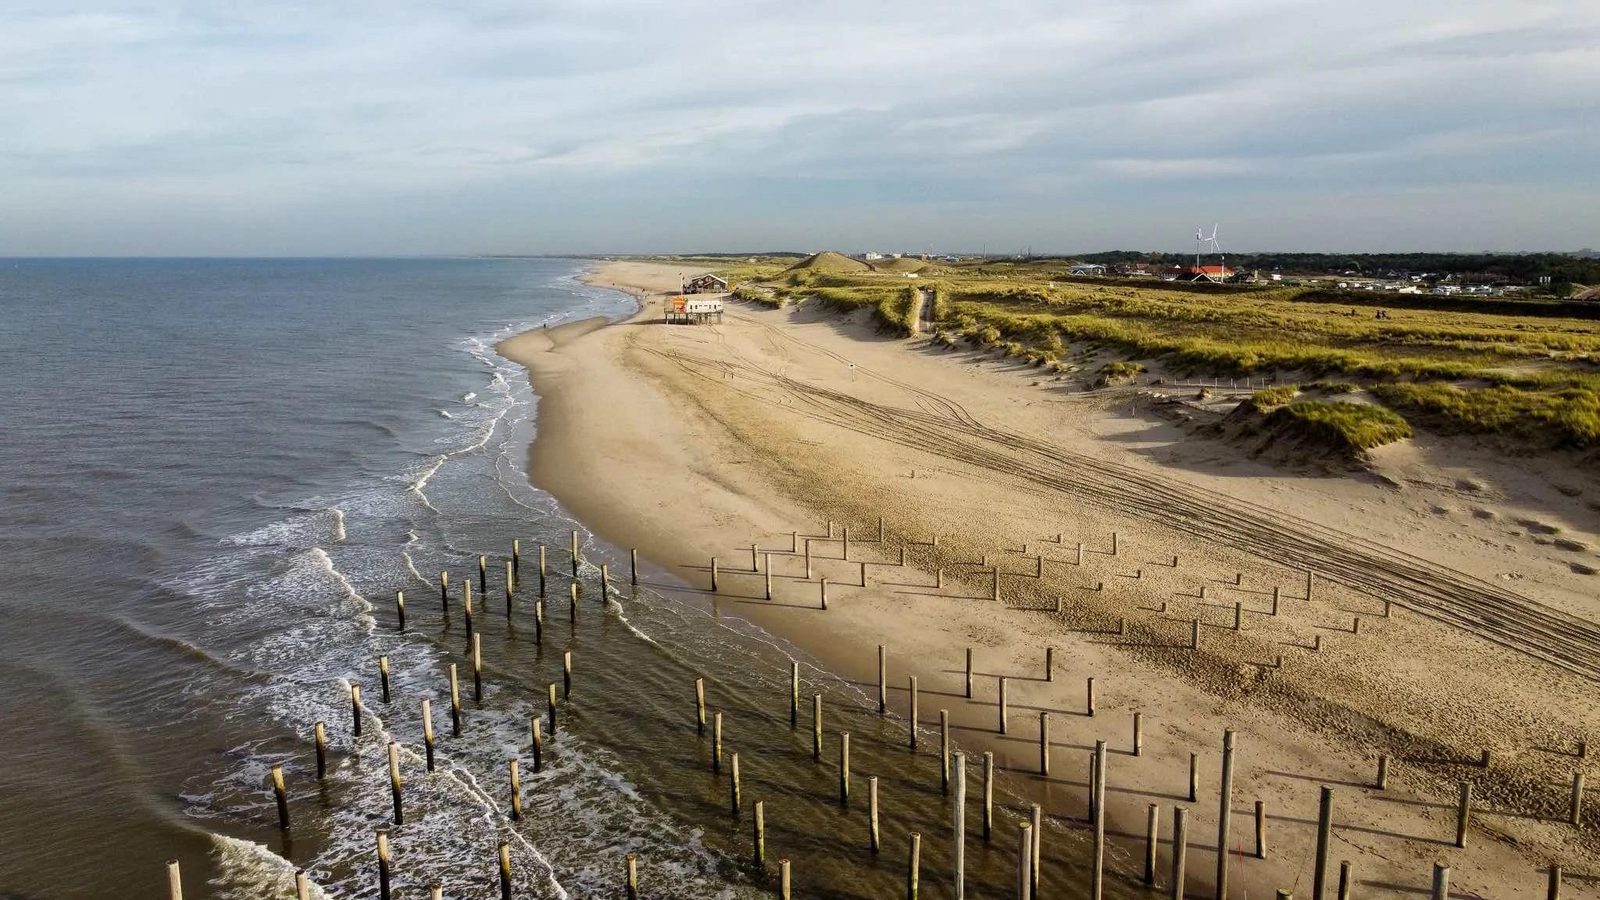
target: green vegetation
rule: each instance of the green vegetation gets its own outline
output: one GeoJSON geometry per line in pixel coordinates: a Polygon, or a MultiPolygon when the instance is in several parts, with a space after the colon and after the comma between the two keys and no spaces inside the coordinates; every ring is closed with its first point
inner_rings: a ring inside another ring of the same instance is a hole
{"type": "Polygon", "coordinates": [[[1316,442],[1352,453],[1366,450],[1412,436],[1412,430],[1407,422],[1391,410],[1375,405],[1338,402],[1298,401],[1278,408],[1267,416],[1267,426],[1306,437],[1316,442]]]}
{"type": "Polygon", "coordinates": [[[1252,399],[1258,407],[1267,408],[1280,406],[1290,403],[1299,392],[1297,385],[1279,385],[1257,391],[1252,395],[1252,399]]]}
{"type": "Polygon", "coordinates": [[[1103,386],[1131,381],[1138,375],[1147,371],[1147,367],[1142,364],[1120,361],[1113,361],[1100,366],[1097,381],[1098,386],[1103,386]]]}
{"type": "MultiPolygon", "coordinates": [[[[1302,390],[1326,397],[1368,389],[1379,401],[1438,431],[1508,435],[1533,446],[1588,447],[1600,440],[1600,304],[1571,301],[1454,298],[1333,291],[1325,287],[1242,286],[1066,278],[1062,260],[993,261],[929,266],[909,285],[903,271],[923,261],[902,259],[879,265],[896,271],[873,271],[865,264],[833,252],[800,259],[768,256],[725,261],[717,272],[761,286],[738,294],[768,305],[814,300],[842,309],[872,309],[875,322],[899,335],[912,334],[911,311],[918,288],[931,290],[939,344],[953,347],[958,339],[1052,371],[1076,370],[1067,360],[1107,351],[1125,359],[1095,371],[1101,384],[1125,380],[1143,370],[1142,361],[1159,361],[1175,374],[1225,378],[1266,374],[1306,382],[1302,390]]],[[[1283,386],[1260,393],[1256,402],[1302,430],[1333,430],[1360,448],[1410,433],[1405,422],[1389,410],[1374,405],[1296,400],[1293,387],[1283,386]]],[[[1388,257],[1354,260],[1367,269],[1391,265],[1446,272],[1429,257],[1405,264],[1388,257]]],[[[1461,265],[1496,266],[1506,260],[1474,257],[1455,261],[1461,265]]]]}

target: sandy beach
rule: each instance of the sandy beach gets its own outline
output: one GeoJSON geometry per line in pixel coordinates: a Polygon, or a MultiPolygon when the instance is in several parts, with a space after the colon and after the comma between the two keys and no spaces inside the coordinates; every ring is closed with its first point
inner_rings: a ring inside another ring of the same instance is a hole
{"type": "MultiPolygon", "coordinates": [[[[958,745],[972,753],[991,751],[1017,791],[1044,806],[1050,840],[1084,841],[1089,759],[1097,740],[1108,746],[1109,867],[1118,879],[1139,880],[1148,807],[1160,806],[1159,883],[1166,884],[1173,807],[1189,807],[1187,886],[1193,896],[1211,896],[1218,867],[1218,789],[1224,730],[1234,730],[1238,747],[1228,835],[1230,896],[1311,895],[1321,786],[1334,792],[1329,897],[1342,860],[1350,862],[1354,896],[1425,896],[1437,861],[1452,866],[1453,897],[1543,898],[1550,860],[1590,873],[1600,869],[1600,842],[1568,822],[1572,775],[1589,764],[1577,751],[1600,712],[1591,677],[1557,651],[1562,621],[1594,619],[1591,581],[1571,554],[1595,542],[1576,473],[1559,480],[1458,443],[1425,438],[1381,451],[1367,476],[1327,478],[1275,468],[1187,434],[1126,393],[1076,390],[1012,361],[881,335],[863,321],[805,305],[774,310],[731,300],[721,325],[661,325],[661,299],[679,286],[680,266],[598,263],[588,280],[637,294],[641,312],[615,325],[597,319],[515,336],[499,352],[526,367],[540,400],[529,474],[599,535],[702,587],[713,555],[721,562],[720,612],[749,618],[801,646],[874,694],[879,644],[887,648],[890,713],[908,715],[910,675],[920,686],[920,726],[932,730],[947,709],[958,745]],[[1400,583],[1454,584],[1469,599],[1479,586],[1541,603],[1532,618],[1440,602],[1438,608],[1350,587],[1370,570],[1400,583]],[[1465,848],[1455,846],[1460,783],[1473,789],[1465,848]],[[1041,712],[1050,714],[1050,775],[1039,774],[1041,712]],[[1009,710],[1002,733],[997,690],[1004,676],[1009,710]],[[1389,758],[1386,789],[1374,786],[1380,753],[1389,758]],[[752,571],[770,557],[773,598],[764,599],[766,573],[752,571]],[[965,696],[967,650],[975,656],[972,697],[965,696]],[[1198,793],[1190,799],[1190,754],[1197,754],[1198,793]],[[828,579],[828,609],[819,609],[820,577],[828,579]],[[1267,852],[1257,859],[1259,808],[1267,852]],[[1134,715],[1143,727],[1135,756],[1134,715]]],[[[1600,897],[1596,882],[1568,880],[1566,897],[1600,897]]],[[[1000,842],[1026,809],[1001,815],[1000,842]]]]}

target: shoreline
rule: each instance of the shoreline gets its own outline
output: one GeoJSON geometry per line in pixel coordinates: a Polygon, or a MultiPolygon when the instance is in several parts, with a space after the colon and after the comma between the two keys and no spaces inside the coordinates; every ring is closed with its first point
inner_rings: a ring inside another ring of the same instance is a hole
{"type": "MultiPolygon", "coordinates": [[[[1084,754],[1093,736],[1126,751],[1129,712],[1145,717],[1145,749],[1137,758],[1114,749],[1108,807],[1117,855],[1138,854],[1146,801],[1161,803],[1164,834],[1172,805],[1186,805],[1188,753],[1200,753],[1201,793],[1191,812],[1190,887],[1209,885],[1215,860],[1215,781],[1222,727],[1238,727],[1244,752],[1278,770],[1301,768],[1317,776],[1299,781],[1247,773],[1235,794],[1230,846],[1248,844],[1250,795],[1289,819],[1273,825],[1274,859],[1232,862],[1233,885],[1254,892],[1305,881],[1306,822],[1316,820],[1314,780],[1362,784],[1372,759],[1348,738],[1384,724],[1341,712],[1298,714],[1284,706],[1317,698],[1305,684],[1328,678],[1330,690],[1358,693],[1384,673],[1347,676],[1309,656],[1310,671],[1241,678],[1224,659],[1200,663],[1169,651],[1131,648],[1105,638],[1107,607],[1092,595],[1053,626],[983,605],[980,556],[1005,566],[1007,603],[1033,602],[1039,591],[1021,581],[1025,551],[1071,580],[1073,541],[1083,538],[1099,570],[1117,561],[1104,557],[1105,524],[996,476],[972,485],[957,465],[884,440],[807,414],[819,401],[800,392],[811,384],[876,402],[906,398],[904,377],[948,391],[958,407],[988,388],[963,381],[992,379],[916,353],[906,342],[885,341],[864,325],[801,310],[768,311],[731,304],[728,326],[649,328],[653,300],[676,287],[676,270],[644,263],[594,263],[585,282],[627,291],[640,303],[634,315],[614,322],[591,320],[516,336],[499,345],[501,354],[527,367],[539,397],[538,434],[529,451],[529,478],[555,496],[596,534],[698,584],[692,570],[714,552],[733,560],[754,539],[782,570],[775,603],[762,602],[760,577],[726,568],[724,601],[743,616],[811,651],[841,677],[875,688],[877,643],[889,645],[891,711],[904,715],[907,674],[920,677],[924,731],[934,708],[948,705],[957,742],[968,750],[993,750],[1014,787],[1044,806],[1053,822],[1075,832],[1082,827],[1084,754]],[[816,586],[798,577],[790,534],[810,535],[837,557],[838,541],[824,538],[826,519],[858,529],[852,562],[816,559],[837,592],[823,623],[812,605],[816,586]],[[1037,756],[1035,713],[1052,709],[1052,780],[1026,775],[1037,756]],[[996,734],[995,681],[1003,673],[1011,683],[1011,733],[996,734]],[[961,695],[960,651],[977,646],[980,682],[971,702],[961,695]],[[932,568],[938,563],[967,596],[934,596],[932,568]],[[857,559],[878,560],[869,589],[847,587],[857,559]],[[1099,675],[1096,717],[1084,716],[1084,678],[1099,675]],[[792,368],[795,384],[775,389],[766,362],[792,368]],[[1045,646],[1057,648],[1055,680],[1040,677],[1045,646]],[[875,547],[875,516],[887,516],[892,540],[875,547]],[[1340,717],[1329,735],[1306,725],[1329,713],[1340,717]],[[903,577],[889,578],[902,546],[911,567],[903,577]],[[937,562],[925,543],[930,532],[946,536],[937,562]],[[1050,534],[1073,526],[1078,535],[1050,547],[1050,534]]],[[[1448,831],[1428,809],[1372,810],[1364,803],[1359,829],[1339,835],[1362,878],[1425,886],[1427,850],[1352,836],[1364,830],[1398,835],[1448,831]]],[[[1161,534],[1147,524],[1112,522],[1146,562],[1143,583],[1166,577],[1149,557],[1156,547],[1239,571],[1241,585],[1283,578],[1256,560],[1161,534]]],[[[1482,847],[1457,884],[1493,892],[1533,882],[1533,851],[1567,843],[1556,833],[1531,825],[1530,852],[1482,847]]],[[[1459,651],[1535,681],[1543,674],[1430,622],[1397,620],[1382,625],[1392,640],[1459,651]]],[[[1432,801],[1441,799],[1440,778],[1409,766],[1391,777],[1432,801]]],[[[1346,667],[1383,662],[1330,636],[1346,667]]],[[[1435,749],[1455,743],[1441,726],[1417,745],[1435,749]]],[[[1128,616],[1137,635],[1165,628],[1157,621],[1128,616]]],[[[1118,585],[1122,571],[1097,571],[1100,585],[1118,585]]],[[[1510,701],[1489,692],[1484,705],[1496,710],[1510,701]]],[[[1321,626],[1308,623],[1300,632],[1308,642],[1321,626]]]]}

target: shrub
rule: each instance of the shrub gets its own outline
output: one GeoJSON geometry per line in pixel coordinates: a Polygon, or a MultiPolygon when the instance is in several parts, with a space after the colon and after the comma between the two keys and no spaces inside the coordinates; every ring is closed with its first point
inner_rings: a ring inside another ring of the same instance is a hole
{"type": "Polygon", "coordinates": [[[1297,386],[1293,384],[1270,387],[1257,391],[1251,396],[1257,407],[1267,408],[1281,406],[1292,401],[1299,391],[1297,386]]]}

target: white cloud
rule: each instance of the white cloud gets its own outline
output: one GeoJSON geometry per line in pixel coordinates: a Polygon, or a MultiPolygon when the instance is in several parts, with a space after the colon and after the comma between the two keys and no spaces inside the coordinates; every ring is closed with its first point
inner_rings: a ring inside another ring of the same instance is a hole
{"type": "Polygon", "coordinates": [[[1026,228],[1035,247],[1170,246],[1183,240],[1173,218],[1250,219],[1260,230],[1239,236],[1269,247],[1289,232],[1270,221],[1340,208],[1350,192],[1385,191],[1387,216],[1370,224],[1369,246],[1436,246],[1452,234],[1413,199],[1418,189],[1514,213],[1526,231],[1504,236],[1505,245],[1579,246],[1600,240],[1600,179],[1587,152],[1600,147],[1600,6],[1581,0],[1314,3],[1301,0],[1011,0],[997,4],[793,2],[520,2],[283,4],[81,1],[65,12],[57,4],[0,2],[0,181],[8,193],[0,253],[95,252],[112,245],[135,252],[398,252],[778,245],[803,234],[818,246],[852,237],[885,247],[937,230],[942,244],[974,248],[1026,228]],[[717,201],[690,218],[679,210],[698,195],[717,201]]]}

